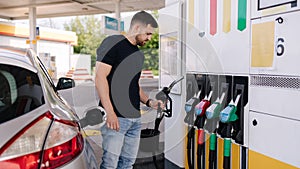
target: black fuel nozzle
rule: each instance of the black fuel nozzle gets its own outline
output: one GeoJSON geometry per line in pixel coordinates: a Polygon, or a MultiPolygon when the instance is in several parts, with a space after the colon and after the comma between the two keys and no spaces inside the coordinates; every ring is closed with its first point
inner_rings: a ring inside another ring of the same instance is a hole
{"type": "Polygon", "coordinates": [[[167,87],[163,87],[163,89],[156,94],[156,99],[159,100],[160,100],[165,103],[168,99],[168,96],[170,92],[170,89],[167,87]]]}
{"type": "Polygon", "coordinates": [[[181,78],[172,82],[169,87],[163,87],[163,89],[156,94],[156,100],[161,100],[165,106],[166,104],[165,109],[162,109],[161,103],[159,101],[157,111],[157,116],[155,122],[155,127],[154,131],[157,132],[160,124],[164,116],[169,117],[173,116],[172,115],[172,100],[169,96],[169,94],[173,86],[177,83],[183,79],[183,77],[181,77],[181,78]],[[170,108],[168,108],[167,100],[170,104],[170,108]]]}
{"type": "Polygon", "coordinates": [[[161,91],[159,91],[156,95],[156,100],[161,100],[166,106],[165,105],[165,110],[161,110],[164,112],[165,112],[165,116],[168,117],[172,117],[172,100],[169,96],[170,93],[172,88],[173,88],[175,84],[176,84],[182,80],[183,80],[184,77],[181,77],[181,78],[172,82],[169,86],[170,87],[163,87],[161,91]],[[170,104],[170,109],[167,103],[167,100],[170,104]]]}
{"type": "Polygon", "coordinates": [[[182,80],[183,80],[184,77],[179,78],[181,79],[175,80],[168,86],[170,87],[163,87],[161,91],[160,92],[156,94],[156,99],[159,100],[164,101],[162,102],[167,101],[168,97],[169,94],[171,90],[174,86],[176,84],[182,80]]]}

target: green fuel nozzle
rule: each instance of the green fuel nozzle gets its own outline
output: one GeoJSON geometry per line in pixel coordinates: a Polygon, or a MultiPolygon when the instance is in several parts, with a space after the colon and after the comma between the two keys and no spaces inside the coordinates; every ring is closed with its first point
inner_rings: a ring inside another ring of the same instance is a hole
{"type": "Polygon", "coordinates": [[[236,121],[238,118],[238,116],[236,114],[237,109],[237,105],[241,96],[240,94],[238,95],[237,96],[235,102],[231,101],[227,107],[221,111],[220,116],[220,118],[219,116],[221,122],[224,123],[228,123],[236,121]]]}
{"type": "Polygon", "coordinates": [[[205,113],[207,118],[207,119],[211,119],[219,117],[219,115],[221,111],[221,103],[223,102],[225,95],[225,93],[222,93],[221,97],[219,98],[208,107],[205,113]]]}

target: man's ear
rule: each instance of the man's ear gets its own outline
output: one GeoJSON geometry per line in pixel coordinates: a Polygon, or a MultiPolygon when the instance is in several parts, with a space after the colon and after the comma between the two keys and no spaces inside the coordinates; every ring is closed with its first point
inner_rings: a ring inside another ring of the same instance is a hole
{"type": "Polygon", "coordinates": [[[141,30],[139,29],[141,28],[139,24],[135,24],[133,28],[133,29],[135,33],[140,33],[141,30]]]}

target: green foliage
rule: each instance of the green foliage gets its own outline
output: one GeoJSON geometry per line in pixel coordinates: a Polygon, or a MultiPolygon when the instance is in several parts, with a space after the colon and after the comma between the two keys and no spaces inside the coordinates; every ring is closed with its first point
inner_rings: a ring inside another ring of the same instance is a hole
{"type": "Polygon", "coordinates": [[[143,69],[146,70],[158,70],[158,59],[159,61],[158,54],[159,50],[158,49],[158,44],[159,46],[158,39],[158,34],[156,31],[152,36],[151,40],[147,42],[144,46],[140,46],[139,49],[144,53],[145,57],[144,65],[143,69]]]}
{"type": "MultiPolygon", "coordinates": [[[[147,42],[144,46],[138,48],[144,53],[145,57],[145,60],[143,69],[146,70],[152,70],[153,74],[154,73],[158,72],[159,64],[159,38],[158,33],[156,30],[152,36],[151,40],[147,42]]],[[[158,11],[156,10],[157,11],[153,11],[152,14],[155,18],[158,18],[158,11]]]]}
{"type": "Polygon", "coordinates": [[[74,19],[73,19],[68,23],[64,24],[65,30],[70,31],[76,32],[76,34],[78,38],[78,42],[77,46],[74,46],[74,53],[83,54],[90,54],[91,56],[91,66],[93,67],[95,66],[96,58],[96,50],[104,38],[105,37],[104,35],[100,33],[101,25],[99,19],[92,15],[90,16],[78,17],[78,16],[74,19]]]}

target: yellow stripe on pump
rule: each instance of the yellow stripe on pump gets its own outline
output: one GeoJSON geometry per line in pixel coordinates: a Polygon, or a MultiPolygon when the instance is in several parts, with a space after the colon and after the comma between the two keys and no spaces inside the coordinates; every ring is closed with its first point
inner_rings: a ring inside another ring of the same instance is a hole
{"type": "Polygon", "coordinates": [[[218,145],[217,147],[218,151],[217,156],[218,154],[218,163],[217,161],[218,165],[217,164],[218,168],[217,166],[218,169],[223,169],[223,151],[224,153],[223,148],[224,144],[224,140],[220,138],[216,139],[218,140],[218,145]]]}
{"type": "Polygon", "coordinates": [[[232,164],[231,168],[234,169],[240,169],[240,145],[236,144],[232,144],[232,152],[231,156],[232,164]]]}
{"type": "Polygon", "coordinates": [[[283,162],[270,157],[264,155],[254,151],[250,150],[249,151],[249,169],[300,169],[297,167],[295,167],[286,163],[283,162]]]}
{"type": "Polygon", "coordinates": [[[231,29],[231,0],[224,0],[223,9],[223,32],[228,33],[231,29]]]}

